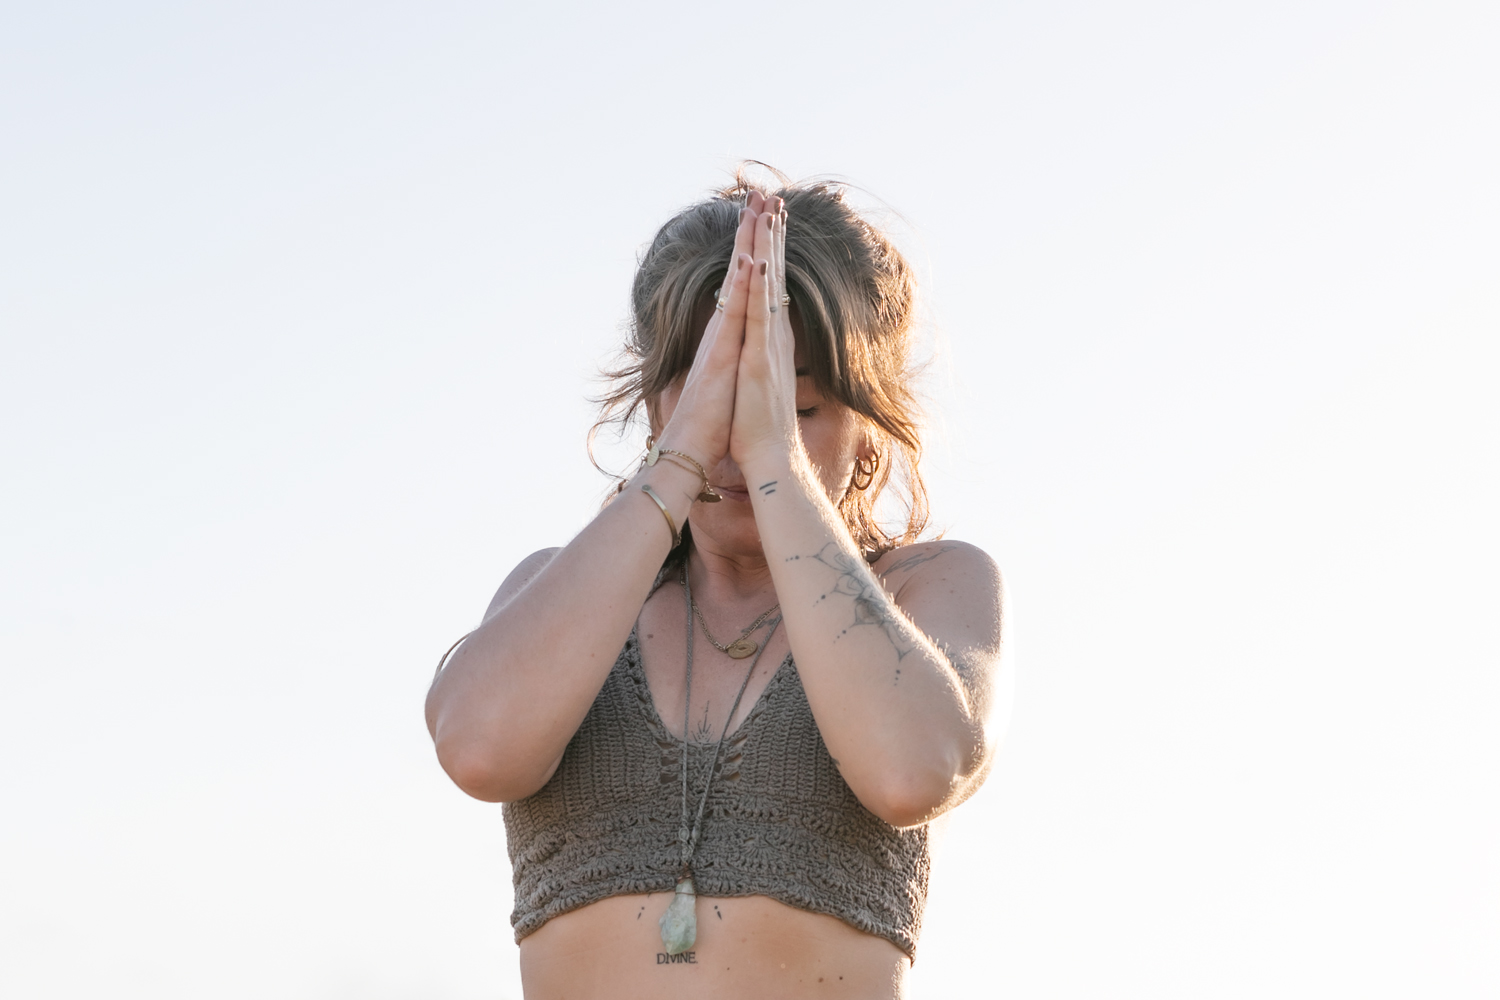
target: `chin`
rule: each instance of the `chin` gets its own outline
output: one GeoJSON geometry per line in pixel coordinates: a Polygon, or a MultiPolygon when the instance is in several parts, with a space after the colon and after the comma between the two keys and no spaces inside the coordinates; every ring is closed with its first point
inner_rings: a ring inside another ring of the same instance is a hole
{"type": "Polygon", "coordinates": [[[718,504],[702,505],[693,511],[690,521],[693,530],[695,541],[719,550],[745,554],[761,554],[762,545],[752,508],[748,500],[740,502],[726,495],[725,499],[718,504]]]}

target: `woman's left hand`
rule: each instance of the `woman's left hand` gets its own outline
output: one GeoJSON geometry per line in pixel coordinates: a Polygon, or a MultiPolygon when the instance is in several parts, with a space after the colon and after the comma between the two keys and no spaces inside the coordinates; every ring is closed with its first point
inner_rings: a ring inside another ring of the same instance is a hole
{"type": "Polygon", "coordinates": [[[768,462],[785,461],[800,445],[796,408],[795,340],[787,307],[781,303],[785,292],[785,236],[786,210],[782,198],[771,198],[756,220],[752,269],[730,437],[730,455],[743,470],[768,462]]]}

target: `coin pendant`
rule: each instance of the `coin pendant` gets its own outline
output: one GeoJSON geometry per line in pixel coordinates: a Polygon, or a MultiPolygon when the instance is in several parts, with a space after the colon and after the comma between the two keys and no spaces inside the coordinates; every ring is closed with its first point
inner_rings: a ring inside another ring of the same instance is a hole
{"type": "Polygon", "coordinates": [[[697,502],[712,503],[716,503],[721,501],[722,497],[710,488],[705,486],[704,488],[696,498],[697,502]]]}
{"type": "Polygon", "coordinates": [[[733,642],[726,647],[725,652],[734,659],[744,659],[754,654],[758,648],[758,643],[742,638],[733,642]]]}

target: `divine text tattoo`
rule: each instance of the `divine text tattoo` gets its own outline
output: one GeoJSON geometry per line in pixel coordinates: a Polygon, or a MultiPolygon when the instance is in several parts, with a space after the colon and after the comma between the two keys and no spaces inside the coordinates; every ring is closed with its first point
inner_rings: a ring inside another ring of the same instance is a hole
{"type": "MultiPolygon", "coordinates": [[[[910,634],[911,626],[894,605],[889,596],[871,574],[866,563],[846,552],[836,543],[830,542],[811,558],[835,570],[837,577],[831,590],[818,598],[819,603],[836,594],[851,598],[853,603],[853,619],[839,634],[840,638],[852,628],[867,626],[877,627],[883,632],[897,655],[898,663],[918,646],[910,634]]],[[[900,667],[896,671],[895,680],[899,683],[900,667]]],[[[799,556],[792,556],[787,561],[798,560],[799,556]]]]}
{"type": "Polygon", "coordinates": [[[779,481],[770,481],[757,488],[764,494],[762,495],[769,495],[776,492],[775,487],[779,481]]]}
{"type": "Polygon", "coordinates": [[[656,964],[660,965],[677,964],[697,964],[696,955],[696,951],[690,951],[674,955],[663,953],[656,953],[656,964]]]}

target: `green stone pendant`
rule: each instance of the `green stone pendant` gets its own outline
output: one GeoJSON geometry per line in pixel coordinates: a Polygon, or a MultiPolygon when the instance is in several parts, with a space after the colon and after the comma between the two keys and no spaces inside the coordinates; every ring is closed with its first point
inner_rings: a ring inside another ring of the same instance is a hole
{"type": "Polygon", "coordinates": [[[692,949],[696,941],[695,890],[690,874],[677,882],[673,899],[659,921],[663,943],[668,954],[677,955],[692,949]]]}

